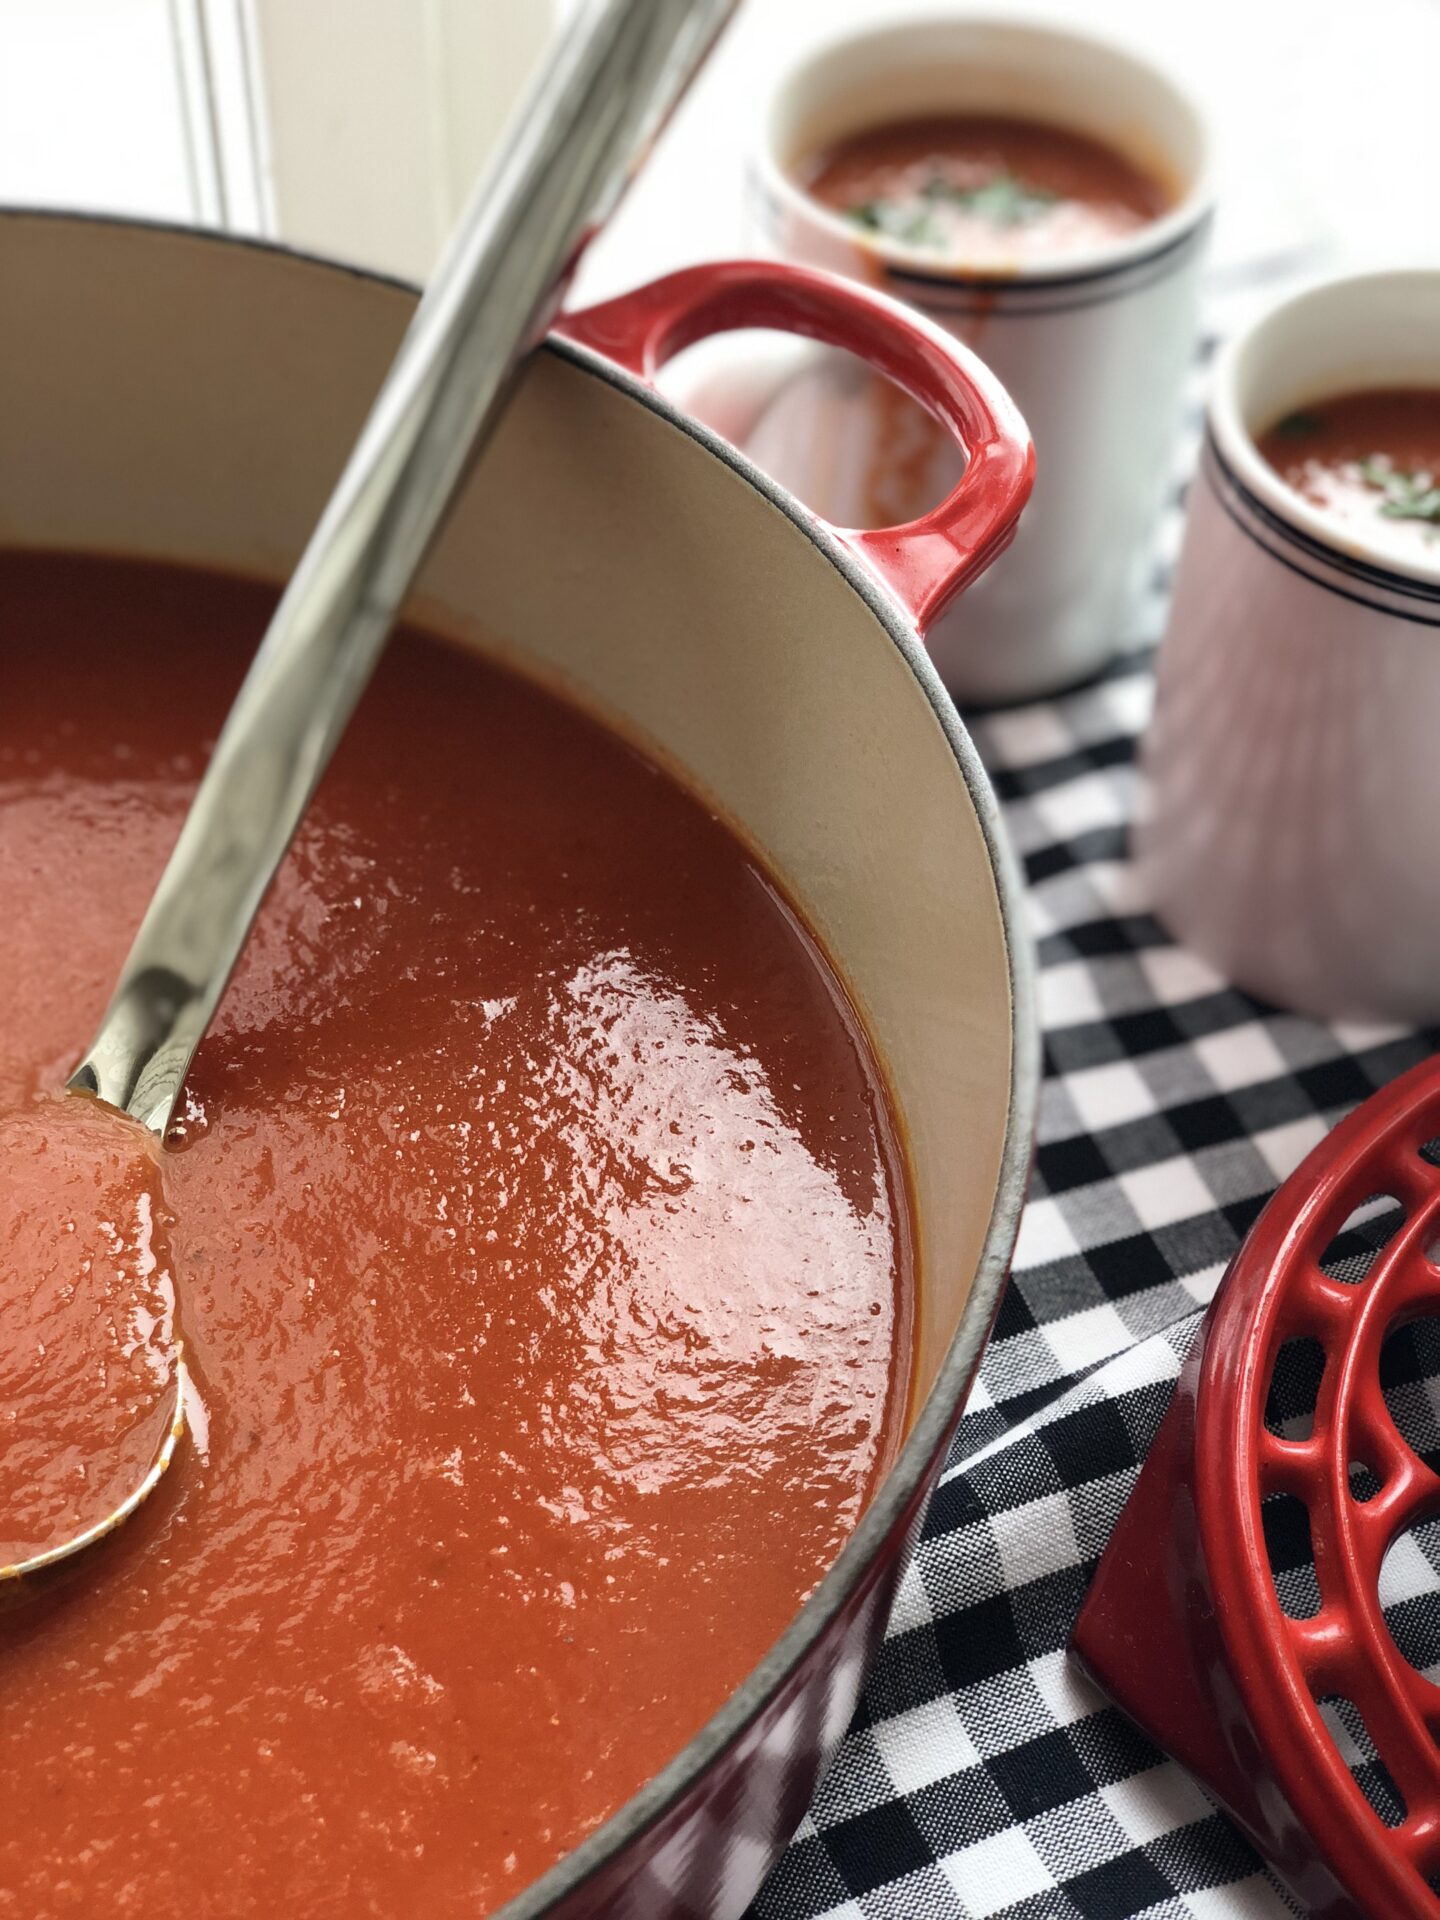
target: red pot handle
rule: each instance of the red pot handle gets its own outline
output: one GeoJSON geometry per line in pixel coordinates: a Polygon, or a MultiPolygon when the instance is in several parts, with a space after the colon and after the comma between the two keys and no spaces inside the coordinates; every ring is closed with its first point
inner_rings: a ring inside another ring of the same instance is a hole
{"type": "Polygon", "coordinates": [[[672,356],[704,337],[737,329],[776,328],[850,350],[894,381],[954,434],[967,456],[966,470],[953,492],[931,512],[905,525],[875,530],[836,530],[898,597],[923,635],[950,601],[1008,545],[1033,483],[1034,455],[1027,428],[1003,387],[979,359],[953,337],[895,300],[835,275],[780,263],[732,262],[697,266],[674,273],[617,299],[559,317],[554,331],[601,354],[649,382],[672,356]]]}

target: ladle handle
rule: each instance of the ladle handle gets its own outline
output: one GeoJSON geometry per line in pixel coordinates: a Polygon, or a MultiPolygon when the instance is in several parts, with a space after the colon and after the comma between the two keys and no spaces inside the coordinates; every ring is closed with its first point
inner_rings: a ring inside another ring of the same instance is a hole
{"type": "Polygon", "coordinates": [[[652,382],[667,360],[704,337],[745,328],[775,328],[850,350],[897,384],[953,433],[968,458],[957,486],[935,509],[912,522],[881,529],[835,530],[900,600],[922,636],[960,591],[1008,545],[1033,484],[1034,456],[1027,427],[1002,385],[979,359],[952,336],[895,300],[834,275],[781,263],[746,260],[687,268],[614,300],[562,316],[555,330],[652,382]]]}
{"type": "Polygon", "coordinates": [[[589,0],[523,102],[507,144],[474,197],[413,319],[354,450],[278,608],[229,717],[91,1048],[70,1079],[70,1086],[96,1094],[163,1135],[196,1047],[209,1024],[257,910],[371,672],[398,609],[473,454],[500,413],[517,361],[541,335],[585,240],[610,209],[730,13],[736,0],[589,0]]]}

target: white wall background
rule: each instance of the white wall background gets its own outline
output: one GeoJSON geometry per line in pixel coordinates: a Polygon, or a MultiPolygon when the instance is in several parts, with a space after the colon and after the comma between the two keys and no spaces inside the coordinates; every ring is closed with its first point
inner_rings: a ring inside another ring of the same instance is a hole
{"type": "MultiPolygon", "coordinates": [[[[417,275],[498,131],[552,18],[575,0],[373,0],[0,0],[0,199],[278,226],[285,236],[417,275]],[[235,21],[245,14],[257,43],[275,177],[265,178],[265,153],[248,155],[244,63],[235,21]],[[187,96],[193,122],[212,98],[229,150],[228,193],[222,202],[203,129],[187,128],[187,96]],[[195,58],[195,20],[211,23],[209,85],[195,58]]],[[[1436,78],[1440,73],[1440,0],[1076,0],[1037,0],[1050,17],[1122,35],[1174,65],[1211,104],[1221,141],[1223,196],[1220,265],[1326,241],[1350,259],[1440,258],[1440,196],[1436,196],[1436,78]]],[[[747,0],[740,19],[584,271],[582,291],[597,295],[672,264],[745,247],[738,161],[771,74],[818,33],[945,4],[943,0],[747,0]]],[[[1032,0],[974,0],[990,12],[1034,12],[1032,0]]]]}

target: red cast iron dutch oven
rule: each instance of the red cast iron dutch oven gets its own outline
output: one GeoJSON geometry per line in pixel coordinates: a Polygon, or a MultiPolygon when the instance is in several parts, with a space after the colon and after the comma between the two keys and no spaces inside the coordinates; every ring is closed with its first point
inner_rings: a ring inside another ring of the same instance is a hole
{"type": "MultiPolygon", "coordinates": [[[[527,369],[420,582],[415,615],[561,688],[673,768],[741,828],[808,916],[853,995],[888,1071],[909,1154],[919,1291],[912,1400],[904,1448],[836,1564],[748,1679],[682,1752],[602,1828],[504,1909],[505,1920],[539,1916],[740,1916],[799,1819],[847,1722],[990,1327],[1014,1241],[1028,1159],[1038,1060],[1018,899],[984,772],[921,644],[925,628],[1008,541],[1032,482],[1025,426],[992,376],[955,341],[894,304],[850,283],[771,264],[700,267],[564,321],[527,369]],[[708,333],[755,325],[782,328],[851,349],[902,385],[955,433],[970,457],[956,492],[922,521],[881,531],[841,532],[819,522],[728,447],[657,395],[649,380],[666,356],[708,333]]],[[[122,223],[18,213],[0,216],[1,538],[18,545],[116,551],[283,579],[294,562],[408,319],[415,293],[386,280],[269,247],[122,223]]]]}

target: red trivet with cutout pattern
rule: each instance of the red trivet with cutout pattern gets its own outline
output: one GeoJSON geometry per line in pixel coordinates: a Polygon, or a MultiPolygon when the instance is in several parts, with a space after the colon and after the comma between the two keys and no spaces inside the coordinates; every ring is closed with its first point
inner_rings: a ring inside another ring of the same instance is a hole
{"type": "Polygon", "coordinates": [[[1440,1689],[1402,1658],[1381,1613],[1378,1576],[1387,1550],[1401,1533],[1440,1512],[1440,1480],[1400,1437],[1381,1390],[1379,1360],[1386,1334],[1436,1307],[1440,1272],[1427,1253],[1440,1237],[1440,1170],[1421,1150],[1440,1133],[1440,1061],[1431,1060],[1395,1081],[1342,1122],[1280,1189],[1256,1223],[1221,1286],[1136,1487],[1095,1578],[1075,1631],[1073,1649],[1099,1685],[1156,1741],[1192,1770],[1313,1912],[1327,1920],[1440,1920],[1440,1689]],[[1262,1530],[1261,1502],[1282,1493],[1307,1508],[1321,1605],[1312,1618],[1294,1619],[1280,1605],[1262,1530]],[[1265,1425],[1267,1396],[1281,1349],[1293,1339],[1317,1342],[1325,1359],[1309,1437],[1282,1437],[1265,1425]],[[1384,1823],[1343,1761],[1317,1703],[1338,1698],[1358,1710],[1399,1795],[1393,1826],[1384,1823]],[[1357,1284],[1332,1276],[1320,1264],[1339,1227],[1369,1198],[1384,1194],[1399,1202],[1404,1221],[1357,1284]]]}

